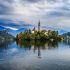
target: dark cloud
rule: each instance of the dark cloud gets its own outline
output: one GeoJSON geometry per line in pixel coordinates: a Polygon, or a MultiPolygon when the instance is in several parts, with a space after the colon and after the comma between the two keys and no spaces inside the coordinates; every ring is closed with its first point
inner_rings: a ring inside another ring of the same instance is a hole
{"type": "Polygon", "coordinates": [[[70,17],[70,13],[68,12],[70,12],[70,8],[65,5],[63,6],[58,8],[54,11],[51,11],[49,15],[50,16],[58,16],[56,17],[61,16],[70,17]]]}
{"type": "Polygon", "coordinates": [[[47,2],[53,3],[59,1],[57,0],[47,0],[47,2]]]}
{"type": "Polygon", "coordinates": [[[12,9],[5,5],[0,4],[0,12],[1,16],[3,14],[11,14],[9,13],[13,10],[12,9]]]}
{"type": "Polygon", "coordinates": [[[15,0],[0,0],[0,3],[6,2],[11,3],[15,2],[13,1],[15,0]]]}
{"type": "Polygon", "coordinates": [[[17,20],[16,22],[10,19],[6,18],[0,18],[0,26],[7,26],[17,28],[21,28],[26,27],[24,28],[29,27],[33,26],[32,25],[23,21],[19,21],[17,20]],[[18,23],[19,23],[19,24],[18,25],[18,23]]]}
{"type": "Polygon", "coordinates": [[[15,1],[13,0],[4,0],[10,3],[13,3],[15,1]]]}
{"type": "Polygon", "coordinates": [[[0,3],[0,15],[2,15],[3,13],[3,15],[7,14],[11,14],[12,12],[12,8],[14,7],[11,6],[13,2],[13,0],[1,0],[0,3]]]}
{"type": "Polygon", "coordinates": [[[21,2],[33,3],[35,3],[40,1],[42,0],[21,0],[21,2]]]}
{"type": "Polygon", "coordinates": [[[55,12],[52,12],[48,15],[51,16],[64,16],[64,13],[60,12],[59,12],[53,11],[55,12]]]}
{"type": "Polygon", "coordinates": [[[42,0],[27,0],[25,1],[32,2],[37,2],[42,0]]]}
{"type": "Polygon", "coordinates": [[[14,27],[18,27],[20,26],[12,22],[12,20],[5,18],[0,18],[0,26],[9,26],[14,27]]]}
{"type": "Polygon", "coordinates": [[[60,16],[66,17],[70,17],[70,16],[69,12],[61,11],[62,12],[56,11],[52,11],[54,12],[49,12],[51,13],[47,15],[51,17],[57,16],[55,17],[62,17],[60,16]]]}
{"type": "Polygon", "coordinates": [[[70,8],[69,8],[65,6],[60,8],[59,9],[59,10],[70,11],[70,8]]]}
{"type": "Polygon", "coordinates": [[[57,2],[59,0],[21,0],[23,1],[32,2],[33,3],[41,1],[53,2],[57,2]]]}

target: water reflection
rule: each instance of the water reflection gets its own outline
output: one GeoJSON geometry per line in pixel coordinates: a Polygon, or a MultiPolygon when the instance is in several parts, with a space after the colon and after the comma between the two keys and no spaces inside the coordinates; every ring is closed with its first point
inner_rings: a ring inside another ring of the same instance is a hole
{"type": "Polygon", "coordinates": [[[64,42],[63,43],[67,45],[70,45],[70,40],[64,40],[64,42]]]}
{"type": "Polygon", "coordinates": [[[47,42],[43,41],[16,41],[16,43],[10,42],[4,42],[0,44],[0,70],[70,70],[70,44],[69,46],[67,41],[67,43],[65,42],[59,42],[61,43],[57,42],[55,42],[45,41],[47,42]],[[37,57],[38,55],[38,59],[37,57]]]}
{"type": "Polygon", "coordinates": [[[38,57],[41,58],[41,50],[49,49],[58,48],[58,42],[56,41],[57,42],[53,42],[47,41],[49,42],[45,41],[24,41],[18,40],[20,41],[16,41],[16,44],[21,48],[27,49],[31,50],[33,47],[34,54],[37,49],[38,53],[38,57]]]}
{"type": "Polygon", "coordinates": [[[3,48],[4,49],[8,49],[10,45],[11,45],[15,42],[13,41],[2,41],[4,42],[0,42],[0,49],[3,48]]]}

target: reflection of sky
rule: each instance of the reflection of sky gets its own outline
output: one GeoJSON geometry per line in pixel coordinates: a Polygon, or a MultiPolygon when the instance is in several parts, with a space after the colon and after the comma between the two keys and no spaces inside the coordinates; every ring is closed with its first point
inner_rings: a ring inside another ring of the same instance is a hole
{"type": "Polygon", "coordinates": [[[55,69],[56,70],[58,68],[59,70],[59,68],[64,70],[68,68],[70,69],[70,46],[68,45],[64,45],[66,44],[59,43],[58,48],[48,49],[47,48],[44,50],[41,49],[40,52],[41,50],[41,58],[38,58],[38,48],[34,54],[33,50],[33,46],[31,49],[32,50],[27,50],[29,49],[25,50],[23,47],[21,48],[14,43],[11,45],[10,44],[8,49],[4,49],[4,51],[0,52],[0,70],[2,68],[6,68],[4,69],[9,70],[9,68],[13,70],[15,69],[20,70],[18,69],[23,70],[23,69],[26,70],[36,70],[40,69],[41,70],[42,69],[47,70],[45,69],[51,70],[51,68],[54,70],[55,69]]]}
{"type": "MultiPolygon", "coordinates": [[[[45,69],[51,70],[55,70],[59,69],[62,70],[60,69],[66,70],[64,69],[68,70],[68,67],[70,70],[70,45],[68,45],[64,43],[60,43],[59,42],[58,47],[52,48],[50,46],[50,49],[46,48],[47,49],[42,49],[41,47],[40,51],[40,55],[41,54],[39,58],[38,55],[38,47],[34,53],[34,46],[32,46],[31,50],[27,49],[25,49],[23,45],[23,47],[18,46],[20,45],[16,45],[16,43],[15,43],[12,44],[7,47],[9,48],[4,49],[6,48],[2,49],[3,51],[0,51],[0,69],[6,68],[4,69],[6,70],[10,70],[8,69],[15,70],[42,70],[40,69],[44,70],[42,69],[47,70],[45,69]]],[[[47,43],[46,46],[47,47],[48,47],[47,43]]],[[[1,47],[0,49],[1,50],[1,47]]]]}
{"type": "Polygon", "coordinates": [[[0,20],[1,18],[3,22],[4,19],[5,23],[0,24],[0,25],[8,27],[8,26],[13,29],[18,29],[16,28],[23,27],[25,23],[26,25],[27,23],[32,25],[37,26],[37,23],[40,19],[41,21],[41,25],[44,26],[46,27],[44,28],[54,29],[59,30],[57,29],[61,30],[68,31],[70,30],[70,19],[69,21],[70,17],[70,0],[9,0],[11,1],[7,0],[0,0],[0,20]],[[23,22],[18,22],[21,21],[23,22]],[[13,21],[10,21],[11,20],[13,21]]]}
{"type": "Polygon", "coordinates": [[[20,45],[16,45],[16,43],[15,43],[12,44],[7,47],[9,48],[3,48],[5,49],[1,48],[3,49],[0,48],[0,54],[1,58],[5,58],[3,59],[7,58],[11,58],[14,57],[12,58],[17,57],[22,58],[20,57],[24,58],[22,57],[26,58],[28,55],[31,59],[32,56],[32,58],[36,57],[37,58],[39,53],[40,53],[40,57],[43,59],[51,57],[50,59],[53,58],[54,60],[57,59],[70,60],[69,57],[70,59],[70,46],[66,44],[62,43],[60,43],[59,42],[58,47],[52,47],[52,45],[48,47],[48,44],[45,49],[40,48],[42,47],[36,49],[34,52],[34,46],[31,47],[31,49],[27,48],[24,48],[24,46],[22,47],[18,46],[20,45]],[[56,59],[55,57],[56,55],[56,59]],[[1,52],[1,50],[2,50],[2,51],[1,52]]]}

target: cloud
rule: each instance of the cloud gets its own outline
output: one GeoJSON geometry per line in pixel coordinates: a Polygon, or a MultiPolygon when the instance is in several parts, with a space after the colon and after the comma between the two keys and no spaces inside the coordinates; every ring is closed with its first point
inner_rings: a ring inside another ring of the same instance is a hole
{"type": "Polygon", "coordinates": [[[35,3],[40,1],[42,0],[20,0],[23,2],[35,3]]]}
{"type": "Polygon", "coordinates": [[[27,22],[24,21],[14,20],[3,18],[1,18],[0,21],[0,26],[7,27],[7,28],[14,29],[14,31],[16,27],[16,29],[25,28],[31,28],[32,26],[32,25],[27,23],[27,22]]]}
{"type": "Polygon", "coordinates": [[[13,1],[13,0],[8,1],[10,0],[0,0],[0,15],[2,15],[3,13],[3,15],[7,14],[11,14],[13,9],[12,5],[13,1]]]}
{"type": "Polygon", "coordinates": [[[69,2],[68,0],[66,1],[66,0],[11,0],[9,1],[9,0],[6,0],[4,1],[4,0],[3,1],[1,0],[1,3],[0,3],[0,13],[2,15],[2,14],[10,14],[10,15],[23,15],[23,16],[34,16],[34,15],[37,16],[40,13],[41,16],[42,14],[48,14],[49,12],[51,13],[53,11],[55,10],[58,11],[58,7],[60,12],[60,9],[62,10],[63,9],[66,11],[69,10],[69,7],[68,7],[69,5],[67,4],[69,2]],[[67,7],[65,7],[66,5],[67,7]],[[10,4],[12,4],[10,5],[10,4]],[[51,4],[52,3],[52,4],[51,4]],[[62,7],[63,7],[63,8],[62,7]],[[65,7],[65,8],[64,7],[65,7]],[[4,12],[5,11],[5,12],[4,12]]]}
{"type": "MultiPolygon", "coordinates": [[[[0,0],[0,18],[4,18],[2,17],[12,19],[18,21],[18,20],[27,22],[32,25],[37,26],[38,21],[41,20],[41,25],[44,26],[46,25],[46,28],[51,28],[57,30],[55,29],[59,29],[61,23],[61,27],[62,26],[64,27],[60,29],[64,29],[68,27],[68,30],[70,30],[69,28],[70,26],[69,24],[70,20],[69,21],[70,17],[70,0],[0,0]]],[[[20,25],[22,28],[22,23],[18,23],[18,22],[14,24],[17,24],[17,26],[15,25],[17,27],[20,25]]],[[[15,26],[11,23],[5,23],[4,25],[10,25],[11,24],[11,26],[15,26]]],[[[2,25],[1,23],[0,25],[2,25]]]]}

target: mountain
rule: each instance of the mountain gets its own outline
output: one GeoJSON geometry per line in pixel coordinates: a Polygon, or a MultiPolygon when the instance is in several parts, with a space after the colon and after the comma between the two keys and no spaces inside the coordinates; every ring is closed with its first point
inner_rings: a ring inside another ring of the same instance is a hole
{"type": "Polygon", "coordinates": [[[4,30],[5,28],[1,26],[0,25],[0,30],[4,30]]]}
{"type": "Polygon", "coordinates": [[[61,35],[64,37],[64,44],[69,45],[70,45],[70,32],[68,32],[61,35]]]}
{"type": "Polygon", "coordinates": [[[65,37],[69,36],[70,38],[70,32],[68,32],[61,35],[65,37]]]}
{"type": "Polygon", "coordinates": [[[12,29],[8,30],[12,35],[16,36],[18,33],[23,32],[28,29],[26,28],[21,28],[17,30],[10,30],[12,29]]]}
{"type": "Polygon", "coordinates": [[[9,34],[7,30],[1,30],[0,33],[0,43],[3,42],[9,41],[13,41],[14,37],[14,35],[13,37],[10,33],[9,34]]]}
{"type": "Polygon", "coordinates": [[[63,36],[65,41],[70,41],[70,32],[68,32],[61,35],[63,36]]]}
{"type": "Polygon", "coordinates": [[[13,30],[13,28],[11,29],[10,27],[8,28],[1,26],[0,27],[0,31],[5,30],[6,30],[11,34],[15,36],[19,33],[21,32],[25,32],[24,31],[28,29],[26,28],[20,28],[16,30],[13,30]]]}
{"type": "Polygon", "coordinates": [[[28,29],[24,28],[21,28],[15,31],[18,32],[23,32],[28,29]]]}
{"type": "Polygon", "coordinates": [[[63,30],[58,30],[59,35],[61,35],[67,33],[67,31],[63,30]]]}
{"type": "Polygon", "coordinates": [[[23,21],[25,20],[22,21],[9,19],[7,18],[0,18],[0,30],[6,30],[10,33],[15,36],[20,32],[23,32],[28,29],[33,27],[33,25],[28,23],[29,22],[23,21]],[[14,30],[14,28],[15,28],[15,29],[14,30]]]}

